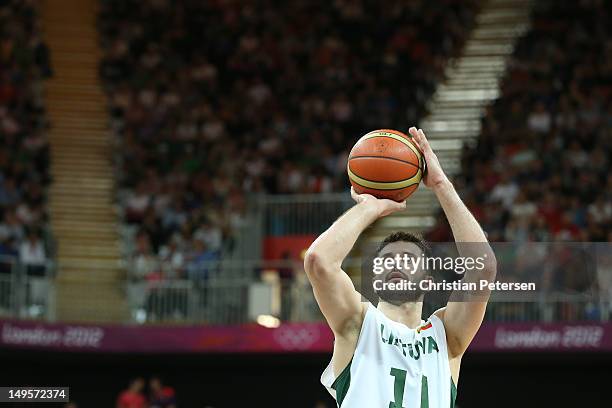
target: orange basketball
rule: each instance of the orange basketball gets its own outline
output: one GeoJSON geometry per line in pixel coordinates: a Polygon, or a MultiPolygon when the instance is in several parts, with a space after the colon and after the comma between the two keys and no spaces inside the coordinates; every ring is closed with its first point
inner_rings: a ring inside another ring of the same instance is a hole
{"type": "Polygon", "coordinates": [[[418,187],[426,168],[425,160],[421,151],[413,141],[411,137],[397,130],[379,129],[370,132],[361,137],[353,147],[349,155],[347,169],[350,181],[356,192],[360,194],[364,193],[371,194],[378,198],[386,198],[401,202],[411,195],[418,187]]]}

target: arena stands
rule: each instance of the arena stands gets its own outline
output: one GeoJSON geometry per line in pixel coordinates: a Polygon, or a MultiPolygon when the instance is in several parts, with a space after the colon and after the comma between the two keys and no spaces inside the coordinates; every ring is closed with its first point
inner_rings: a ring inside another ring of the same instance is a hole
{"type": "Polygon", "coordinates": [[[217,259],[224,246],[230,245],[233,227],[241,223],[247,193],[313,193],[346,190],[345,159],[352,141],[366,130],[390,125],[405,129],[425,114],[425,104],[443,74],[446,61],[457,53],[474,19],[477,1],[394,1],[383,7],[372,1],[314,3],[302,1],[281,2],[259,1],[252,3],[220,2],[104,0],[99,20],[104,52],[99,71],[109,98],[109,105],[118,146],[117,168],[123,193],[119,198],[125,221],[138,229],[129,253],[138,277],[159,276],[159,271],[168,271],[171,276],[185,275],[201,261],[217,259]]]}
{"type": "MultiPolygon", "coordinates": [[[[607,2],[565,2],[543,1],[534,7],[532,28],[518,43],[501,87],[501,96],[487,108],[482,118],[482,131],[475,148],[465,148],[462,163],[462,174],[455,180],[464,199],[493,241],[608,241],[612,240],[612,177],[610,173],[612,108],[612,30],[609,23],[612,10],[607,2]]],[[[428,237],[436,242],[450,240],[450,231],[442,216],[428,237]]]]}
{"type": "MultiPolygon", "coordinates": [[[[535,4],[532,15],[532,27],[518,42],[501,85],[500,96],[483,113],[481,135],[473,148],[465,146],[462,159],[462,173],[454,180],[465,202],[479,220],[492,241],[511,242],[527,250],[521,263],[528,264],[539,256],[533,242],[567,241],[604,242],[612,241],[612,176],[610,172],[612,149],[610,126],[612,122],[612,85],[610,81],[612,62],[612,32],[608,23],[612,11],[606,2],[566,2],[543,1],[535,4]]],[[[599,320],[610,314],[608,271],[605,260],[599,266],[598,280],[589,262],[581,262],[566,253],[553,251],[554,258],[546,265],[552,266],[546,279],[540,282],[552,302],[546,307],[525,303],[490,303],[487,320],[508,321],[535,320],[599,320]]],[[[435,227],[428,232],[428,240],[444,242],[453,239],[444,215],[440,214],[435,227]]],[[[517,271],[520,263],[510,264],[507,270],[517,271]]],[[[500,255],[500,266],[505,260],[500,255]]]]}
{"type": "Polygon", "coordinates": [[[11,308],[9,296],[8,274],[17,272],[17,260],[26,266],[29,273],[37,275],[44,273],[50,254],[46,230],[47,219],[46,188],[50,181],[48,169],[48,147],[46,132],[49,125],[46,120],[43,100],[42,81],[51,75],[48,49],[40,36],[35,3],[21,0],[0,2],[0,290],[6,293],[0,293],[0,311],[11,308]]]}

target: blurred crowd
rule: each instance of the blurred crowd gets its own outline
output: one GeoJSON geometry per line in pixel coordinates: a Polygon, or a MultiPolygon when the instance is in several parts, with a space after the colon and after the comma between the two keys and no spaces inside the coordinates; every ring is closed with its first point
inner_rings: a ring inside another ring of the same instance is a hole
{"type": "MultiPolygon", "coordinates": [[[[488,107],[482,119],[482,130],[477,146],[464,150],[461,175],[455,180],[466,203],[481,223],[492,241],[612,241],[612,126],[612,8],[610,3],[601,0],[564,2],[549,0],[535,3],[532,28],[519,40],[501,87],[501,96],[488,107]]],[[[428,235],[434,241],[450,240],[450,229],[441,216],[438,224],[428,235]]]]}
{"type": "Polygon", "coordinates": [[[156,276],[165,270],[183,275],[197,269],[198,262],[216,259],[244,220],[245,195],[260,193],[311,193],[336,191],[346,188],[345,166],[348,149],[360,133],[390,124],[405,129],[424,114],[425,104],[443,74],[446,61],[458,52],[473,22],[477,0],[406,1],[391,0],[382,7],[372,0],[338,0],[326,2],[260,0],[246,3],[235,1],[103,0],[99,21],[104,53],[99,70],[109,100],[112,125],[117,137],[118,165],[125,221],[138,227],[132,254],[137,275],[156,276]]]}
{"type": "Polygon", "coordinates": [[[116,408],[176,408],[177,404],[176,397],[176,393],[173,387],[163,384],[161,380],[157,377],[152,377],[147,384],[143,378],[139,377],[132,380],[127,388],[118,395],[116,403],[116,408]]]}
{"type": "Polygon", "coordinates": [[[46,187],[49,182],[47,129],[49,125],[46,119],[43,101],[42,81],[52,75],[48,48],[41,39],[38,25],[36,2],[27,0],[7,0],[0,2],[0,272],[10,271],[10,259],[18,258],[31,270],[38,271],[49,257],[44,234],[47,220],[46,187]]]}

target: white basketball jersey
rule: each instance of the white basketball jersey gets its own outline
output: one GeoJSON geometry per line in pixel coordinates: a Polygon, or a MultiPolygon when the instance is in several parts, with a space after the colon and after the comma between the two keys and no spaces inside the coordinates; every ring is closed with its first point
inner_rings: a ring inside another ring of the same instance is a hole
{"type": "Polygon", "coordinates": [[[336,379],[331,362],[321,376],[321,381],[336,400],[340,408],[454,408],[456,389],[451,376],[448,358],[446,337],[443,323],[437,316],[433,315],[417,329],[411,329],[388,318],[370,303],[369,303],[352,360],[336,379]]]}

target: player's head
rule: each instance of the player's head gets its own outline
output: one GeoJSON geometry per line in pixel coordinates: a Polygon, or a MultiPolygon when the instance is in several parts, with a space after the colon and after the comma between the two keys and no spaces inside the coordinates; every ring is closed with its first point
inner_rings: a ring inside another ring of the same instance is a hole
{"type": "Polygon", "coordinates": [[[385,238],[379,245],[374,256],[380,260],[384,260],[390,258],[397,260],[399,255],[402,263],[390,262],[392,267],[386,268],[382,268],[382,272],[374,274],[373,279],[378,280],[383,283],[398,283],[403,280],[416,283],[414,290],[375,290],[380,300],[397,305],[408,302],[421,301],[424,295],[424,291],[420,289],[420,282],[424,280],[431,280],[430,274],[424,267],[424,259],[430,255],[430,247],[424,239],[417,235],[405,232],[394,232],[385,238]],[[417,258],[421,258],[421,262],[417,262],[417,258]]]}

